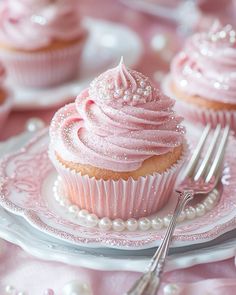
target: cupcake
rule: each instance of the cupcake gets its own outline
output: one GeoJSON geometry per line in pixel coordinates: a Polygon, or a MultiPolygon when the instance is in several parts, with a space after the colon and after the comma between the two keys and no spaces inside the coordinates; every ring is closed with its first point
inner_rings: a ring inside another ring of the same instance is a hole
{"type": "Polygon", "coordinates": [[[49,155],[60,177],[64,195],[69,199],[70,203],[74,204],[95,214],[99,217],[120,218],[124,219],[144,217],[156,212],[166,204],[173,190],[186,150],[184,138],[184,129],[180,124],[183,118],[176,116],[172,109],[174,101],[163,94],[153,86],[150,80],[141,73],[127,69],[122,60],[118,66],[103,73],[90,84],[89,88],[81,92],[77,97],[74,103],[69,104],[62,108],[55,114],[50,127],[50,142],[49,155]]]}
{"type": "Polygon", "coordinates": [[[7,90],[5,89],[4,84],[5,76],[5,72],[2,66],[0,64],[0,130],[3,128],[5,120],[6,120],[10,111],[12,107],[13,102],[12,98],[9,94],[7,90]]]}
{"type": "Polygon", "coordinates": [[[177,99],[176,108],[186,119],[196,122],[200,122],[204,124],[209,123],[214,127],[220,122],[223,126],[228,122],[235,131],[236,129],[236,32],[230,24],[223,27],[216,21],[208,32],[197,33],[187,40],[182,52],[179,53],[173,60],[169,77],[164,83],[164,91],[169,95],[177,99]]]}
{"type": "Polygon", "coordinates": [[[0,15],[0,58],[6,69],[11,82],[22,86],[33,87],[47,87],[56,85],[70,80],[76,77],[78,70],[79,61],[86,38],[87,34],[86,30],[82,27],[76,0],[10,0],[6,1],[1,4],[0,15]]]}

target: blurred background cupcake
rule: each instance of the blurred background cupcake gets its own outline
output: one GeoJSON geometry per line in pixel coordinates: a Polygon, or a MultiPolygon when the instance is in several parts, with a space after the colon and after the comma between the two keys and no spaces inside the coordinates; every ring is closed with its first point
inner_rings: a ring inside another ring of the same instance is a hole
{"type": "Polygon", "coordinates": [[[6,69],[10,81],[22,86],[35,87],[47,87],[56,85],[75,78],[78,72],[79,61],[86,38],[87,34],[86,30],[82,26],[80,17],[78,11],[78,0],[6,0],[1,2],[0,17],[0,58],[6,69]]]}
{"type": "Polygon", "coordinates": [[[76,204],[82,209],[86,209],[100,217],[118,218],[127,219],[132,217],[137,218],[150,215],[164,206],[169,199],[174,188],[175,182],[186,152],[184,137],[184,129],[180,125],[182,118],[176,115],[172,109],[174,101],[164,95],[157,89],[153,85],[149,79],[140,73],[126,68],[122,61],[117,67],[102,74],[91,83],[89,88],[84,90],[77,98],[75,102],[62,108],[55,114],[50,127],[50,157],[62,180],[64,194],[72,204],[76,204]]]}
{"type": "Polygon", "coordinates": [[[187,40],[183,49],[172,61],[170,74],[168,78],[164,81],[163,86],[164,91],[169,95],[177,99],[176,108],[184,117],[191,121],[204,123],[211,123],[214,128],[220,122],[223,126],[228,122],[235,131],[236,129],[236,30],[230,25],[222,26],[219,22],[215,22],[209,31],[195,34],[187,40]]]}
{"type": "Polygon", "coordinates": [[[13,100],[8,91],[5,89],[4,85],[5,75],[5,71],[1,64],[0,66],[0,131],[4,126],[5,120],[6,120],[11,109],[13,104],[13,100]]]}

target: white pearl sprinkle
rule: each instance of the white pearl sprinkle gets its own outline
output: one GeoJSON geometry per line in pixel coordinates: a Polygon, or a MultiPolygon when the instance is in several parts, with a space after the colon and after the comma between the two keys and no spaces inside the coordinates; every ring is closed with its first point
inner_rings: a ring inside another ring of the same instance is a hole
{"type": "Polygon", "coordinates": [[[138,222],[140,230],[145,231],[149,229],[150,229],[151,225],[151,223],[149,219],[144,217],[142,218],[140,218],[138,222]]]}
{"type": "Polygon", "coordinates": [[[179,287],[175,284],[168,284],[164,287],[163,292],[164,290],[164,295],[178,295],[179,291],[179,287]]]}
{"type": "Polygon", "coordinates": [[[149,94],[149,92],[148,91],[144,91],[144,96],[148,96],[149,94]]]}
{"type": "Polygon", "coordinates": [[[159,218],[160,217],[156,217],[154,218],[153,218],[151,222],[152,224],[152,228],[156,230],[158,230],[162,229],[164,224],[163,223],[163,219],[159,218]]]}
{"type": "Polygon", "coordinates": [[[128,102],[128,100],[129,102],[131,98],[129,97],[131,96],[126,95],[124,95],[123,100],[128,102]]]}
{"type": "Polygon", "coordinates": [[[115,219],[112,223],[112,227],[114,230],[119,232],[124,230],[125,228],[125,224],[123,220],[119,218],[120,219],[115,219]]]}
{"type": "Polygon", "coordinates": [[[140,95],[134,95],[133,98],[134,101],[138,101],[140,99],[140,95]]]}
{"type": "Polygon", "coordinates": [[[110,230],[112,226],[112,222],[111,221],[108,217],[105,217],[101,219],[98,224],[100,229],[105,230],[110,230]]]}
{"type": "Polygon", "coordinates": [[[132,218],[130,220],[129,218],[126,222],[126,226],[129,231],[133,231],[137,230],[138,226],[138,223],[136,219],[132,218]]]}
{"type": "Polygon", "coordinates": [[[114,89],[114,85],[110,84],[109,83],[108,88],[109,90],[113,90],[114,89]]]}
{"type": "Polygon", "coordinates": [[[140,84],[141,88],[145,88],[146,84],[144,81],[141,81],[140,84]]]}

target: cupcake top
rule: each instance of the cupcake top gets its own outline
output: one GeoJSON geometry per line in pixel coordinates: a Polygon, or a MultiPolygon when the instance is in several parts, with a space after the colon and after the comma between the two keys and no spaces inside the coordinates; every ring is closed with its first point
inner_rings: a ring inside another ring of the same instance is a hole
{"type": "Polygon", "coordinates": [[[179,53],[174,59],[171,66],[171,74],[174,84],[185,93],[192,95],[196,95],[215,101],[236,104],[236,32],[231,25],[222,26],[219,22],[215,22],[208,32],[197,33],[188,39],[182,52],[179,53]]]}
{"type": "Polygon", "coordinates": [[[150,80],[142,74],[133,70],[127,69],[122,60],[118,66],[103,73],[91,83],[89,88],[81,92],[73,103],[67,105],[58,111],[53,118],[50,129],[51,146],[55,152],[62,156],[64,160],[82,164],[88,164],[100,168],[114,171],[123,172],[136,170],[141,166],[143,161],[150,157],[167,153],[183,143],[184,133],[184,128],[179,125],[182,120],[182,118],[175,115],[172,109],[174,101],[163,94],[153,86],[150,80]]]}
{"type": "Polygon", "coordinates": [[[14,48],[26,50],[31,50],[46,47],[55,41],[66,41],[75,40],[85,33],[82,27],[77,5],[77,0],[5,0],[1,3],[0,14],[0,43],[1,43],[14,48]]]}

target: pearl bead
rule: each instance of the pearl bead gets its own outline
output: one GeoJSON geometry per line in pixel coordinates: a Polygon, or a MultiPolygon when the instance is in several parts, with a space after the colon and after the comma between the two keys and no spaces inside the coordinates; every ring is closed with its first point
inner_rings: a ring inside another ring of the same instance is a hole
{"type": "Polygon", "coordinates": [[[78,217],[82,219],[88,218],[87,217],[89,213],[86,209],[83,209],[78,212],[78,217]]]}
{"type": "Polygon", "coordinates": [[[148,91],[144,91],[144,96],[148,96],[149,94],[149,92],[148,91]]]}
{"type": "Polygon", "coordinates": [[[108,217],[105,217],[101,219],[98,224],[100,229],[105,230],[110,230],[112,226],[112,222],[111,221],[108,217]]]}
{"type": "Polygon", "coordinates": [[[14,294],[16,290],[13,286],[9,285],[6,285],[5,290],[6,293],[9,294],[13,294],[14,291],[14,294]]]}
{"type": "Polygon", "coordinates": [[[161,218],[157,217],[156,217],[154,218],[153,218],[151,222],[152,222],[152,228],[156,230],[159,230],[163,228],[163,220],[161,218]]]}
{"type": "Polygon", "coordinates": [[[87,284],[79,282],[80,281],[72,281],[70,282],[69,282],[64,286],[62,291],[62,295],[92,295],[92,292],[90,288],[87,284]]]}
{"type": "Polygon", "coordinates": [[[47,289],[44,293],[44,295],[54,295],[54,291],[51,289],[47,289]]]}
{"type": "Polygon", "coordinates": [[[60,195],[55,192],[55,199],[58,203],[59,202],[63,199],[62,198],[60,195]]]}
{"type": "Polygon", "coordinates": [[[149,229],[150,229],[151,225],[151,223],[149,219],[144,217],[145,218],[140,218],[138,222],[140,230],[145,231],[149,229]]]}
{"type": "Polygon", "coordinates": [[[168,215],[164,217],[163,221],[165,226],[167,227],[169,224],[172,216],[168,214],[168,215]]]}
{"type": "Polygon", "coordinates": [[[61,199],[59,203],[62,207],[68,207],[70,204],[69,200],[65,199],[61,199]]]}
{"type": "Polygon", "coordinates": [[[196,211],[196,215],[199,217],[204,215],[205,213],[205,206],[204,205],[200,203],[201,204],[197,204],[195,211],[196,211]]]}
{"type": "Polygon", "coordinates": [[[210,199],[209,198],[208,196],[205,201],[204,200],[203,204],[208,211],[210,211],[214,206],[214,201],[210,199]]]}
{"type": "Polygon", "coordinates": [[[71,215],[75,217],[78,213],[79,211],[79,210],[78,206],[74,205],[70,205],[72,206],[69,206],[68,211],[71,215]]]}
{"type": "Polygon", "coordinates": [[[164,291],[164,295],[178,295],[179,291],[179,287],[175,284],[169,284],[165,286],[163,290],[164,291]]]}
{"type": "Polygon", "coordinates": [[[177,219],[177,223],[178,221],[179,223],[184,221],[186,217],[185,211],[184,210],[182,211],[181,212],[178,217],[177,219]]]}
{"type": "Polygon", "coordinates": [[[95,227],[97,225],[98,221],[98,217],[94,214],[89,214],[86,219],[86,223],[88,226],[95,227]]]}
{"type": "Polygon", "coordinates": [[[188,207],[185,211],[187,219],[189,219],[190,220],[195,218],[196,214],[195,209],[194,208],[190,206],[191,207],[188,207]]]}
{"type": "Polygon", "coordinates": [[[213,192],[213,193],[210,194],[208,198],[209,198],[213,201],[216,201],[218,197],[218,194],[213,192]]]}
{"type": "Polygon", "coordinates": [[[33,132],[38,131],[36,130],[42,129],[45,125],[43,121],[41,119],[37,118],[32,118],[28,120],[26,124],[26,127],[28,131],[33,132]]]}
{"type": "Polygon", "coordinates": [[[119,232],[124,230],[125,228],[125,224],[123,220],[121,219],[115,219],[112,224],[112,226],[114,230],[119,232]]]}
{"type": "Polygon", "coordinates": [[[129,231],[133,231],[137,230],[138,226],[138,223],[136,219],[132,218],[130,220],[129,218],[126,222],[126,226],[129,231]]]}

